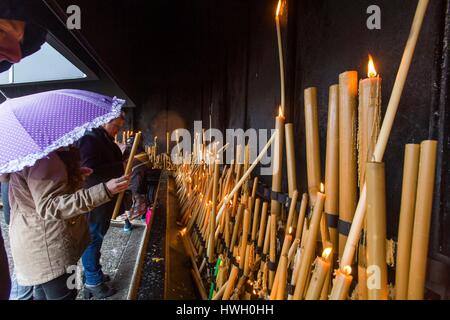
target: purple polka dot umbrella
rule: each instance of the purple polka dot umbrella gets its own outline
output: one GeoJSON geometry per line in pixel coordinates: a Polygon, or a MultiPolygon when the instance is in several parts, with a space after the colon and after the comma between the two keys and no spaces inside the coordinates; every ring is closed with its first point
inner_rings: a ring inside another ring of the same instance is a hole
{"type": "Polygon", "coordinates": [[[45,157],[54,150],[72,144],[84,135],[86,131],[106,123],[119,116],[125,101],[120,99],[105,96],[91,92],[79,90],[69,90],[65,89],[45,92],[7,100],[0,105],[0,174],[9,173],[19,171],[25,167],[34,165],[36,161],[45,157]]]}

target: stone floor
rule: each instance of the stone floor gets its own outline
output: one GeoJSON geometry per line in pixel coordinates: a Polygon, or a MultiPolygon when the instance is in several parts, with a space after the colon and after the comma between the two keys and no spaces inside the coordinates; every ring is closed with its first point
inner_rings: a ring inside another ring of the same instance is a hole
{"type": "MultiPolygon", "coordinates": [[[[111,276],[111,285],[118,290],[117,294],[107,299],[116,300],[126,299],[132,274],[132,267],[125,267],[128,269],[120,271],[123,266],[129,264],[130,260],[135,260],[136,258],[143,232],[145,228],[140,222],[136,222],[131,232],[127,233],[123,232],[121,225],[116,225],[112,224],[108,232],[105,237],[102,249],[101,263],[103,267],[103,271],[111,276]],[[120,273],[120,278],[115,276],[120,273]]],[[[2,232],[9,261],[10,275],[13,271],[13,264],[9,242],[8,227],[5,223],[3,215],[3,211],[0,210],[0,223],[2,232]]],[[[80,291],[77,299],[82,299],[82,291],[80,291]]]]}

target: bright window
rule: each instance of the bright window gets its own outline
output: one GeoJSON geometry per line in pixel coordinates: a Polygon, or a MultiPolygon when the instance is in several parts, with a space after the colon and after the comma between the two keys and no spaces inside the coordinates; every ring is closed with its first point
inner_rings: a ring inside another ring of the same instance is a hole
{"type": "Polygon", "coordinates": [[[27,83],[50,81],[71,80],[87,78],[87,75],[73,64],[65,57],[48,43],[44,43],[40,50],[33,54],[25,58],[18,63],[12,66],[9,71],[4,72],[0,74],[0,85],[27,83]]]}

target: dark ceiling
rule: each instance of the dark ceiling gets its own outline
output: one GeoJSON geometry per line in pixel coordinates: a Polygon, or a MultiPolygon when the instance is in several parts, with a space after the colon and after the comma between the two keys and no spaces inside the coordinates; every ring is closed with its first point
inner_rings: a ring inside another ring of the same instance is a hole
{"type": "Polygon", "coordinates": [[[62,24],[66,17],[65,9],[70,5],[78,5],[81,10],[81,30],[72,33],[136,104],[142,103],[142,92],[146,92],[150,88],[160,87],[162,81],[167,80],[165,76],[170,61],[175,59],[179,60],[185,58],[184,64],[187,69],[192,62],[188,54],[180,54],[192,52],[196,45],[190,41],[192,37],[189,33],[195,28],[197,9],[195,4],[199,1],[166,1],[160,0],[144,1],[134,0],[128,1],[46,0],[47,4],[60,19],[62,24]]]}

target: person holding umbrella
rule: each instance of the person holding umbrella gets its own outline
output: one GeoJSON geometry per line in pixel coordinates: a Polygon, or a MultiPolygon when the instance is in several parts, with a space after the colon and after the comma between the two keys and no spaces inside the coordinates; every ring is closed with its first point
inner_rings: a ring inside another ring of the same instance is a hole
{"type": "MultiPolygon", "coordinates": [[[[26,3],[23,1],[0,1],[0,73],[4,72],[10,69],[13,64],[18,62],[23,58],[38,51],[46,39],[47,31],[34,23],[26,22],[24,18],[28,12],[33,12],[33,6],[28,2],[26,3]]],[[[0,300],[8,299],[11,289],[11,282],[9,273],[8,260],[5,249],[2,235],[0,229],[0,300]]],[[[2,195],[7,194],[7,183],[2,183],[2,195]]]]}
{"type": "MultiPolygon", "coordinates": [[[[76,143],[80,151],[82,166],[91,168],[93,172],[86,180],[84,184],[84,188],[89,188],[100,183],[104,183],[110,179],[119,177],[124,174],[124,157],[119,147],[114,141],[114,137],[125,123],[124,115],[122,112],[120,116],[97,128],[89,132],[76,143]]],[[[115,294],[115,290],[106,284],[110,279],[109,275],[104,274],[100,263],[101,251],[103,240],[109,228],[117,197],[114,197],[113,201],[106,203],[101,206],[94,208],[88,213],[88,218],[91,241],[89,245],[82,256],[82,261],[84,269],[84,276],[85,282],[84,295],[87,300],[92,297],[99,298],[105,298],[115,294]]]]}
{"type": "Polygon", "coordinates": [[[25,286],[34,286],[34,299],[75,299],[78,290],[71,283],[67,270],[76,265],[83,252],[89,243],[89,231],[85,213],[112,200],[114,196],[128,188],[129,176],[116,177],[106,182],[97,184],[86,189],[82,188],[83,178],[93,173],[92,168],[81,168],[79,153],[72,145],[88,131],[111,121],[119,116],[124,101],[89,92],[78,90],[56,90],[9,100],[0,105],[0,134],[5,138],[0,140],[0,175],[9,177],[11,210],[10,233],[11,250],[18,283],[25,286]]]}

